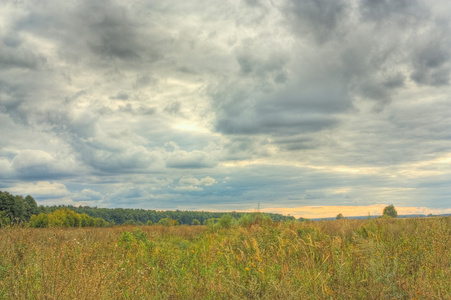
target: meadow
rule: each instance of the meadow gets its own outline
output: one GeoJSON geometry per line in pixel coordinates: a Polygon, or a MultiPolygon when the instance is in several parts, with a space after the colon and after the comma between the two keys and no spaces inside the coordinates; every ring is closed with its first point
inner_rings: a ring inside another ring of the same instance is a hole
{"type": "Polygon", "coordinates": [[[362,220],[340,220],[313,222],[275,222],[261,217],[240,226],[236,224],[202,226],[118,226],[103,228],[27,228],[16,226],[0,229],[0,299],[451,299],[451,217],[435,217],[431,218],[403,219],[385,218],[362,220]]]}

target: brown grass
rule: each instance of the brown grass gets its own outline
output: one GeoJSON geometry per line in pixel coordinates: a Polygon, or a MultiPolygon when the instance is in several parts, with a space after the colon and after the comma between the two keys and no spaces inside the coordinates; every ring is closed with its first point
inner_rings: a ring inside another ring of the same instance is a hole
{"type": "Polygon", "coordinates": [[[161,226],[61,229],[6,228],[0,230],[0,299],[292,299],[451,299],[451,218],[345,220],[313,222],[272,223],[227,229],[192,226],[165,227],[161,226]]]}

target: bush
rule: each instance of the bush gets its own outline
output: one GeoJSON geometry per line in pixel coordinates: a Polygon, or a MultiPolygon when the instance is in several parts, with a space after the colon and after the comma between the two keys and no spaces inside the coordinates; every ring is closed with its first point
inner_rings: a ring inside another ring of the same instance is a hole
{"type": "Polygon", "coordinates": [[[66,208],[56,210],[52,213],[47,214],[43,213],[36,215],[31,216],[30,221],[30,227],[36,228],[59,227],[104,227],[110,224],[104,220],[100,218],[95,218],[91,217],[86,214],[79,214],[73,211],[66,208]]]}
{"type": "Polygon", "coordinates": [[[260,226],[273,224],[273,222],[270,216],[266,214],[260,213],[253,213],[251,214],[245,214],[238,220],[238,224],[241,226],[245,227],[249,227],[252,225],[260,225],[260,226]]]}
{"type": "Polygon", "coordinates": [[[234,224],[236,220],[229,214],[224,214],[219,220],[219,226],[223,228],[229,228],[234,224]]]}
{"type": "Polygon", "coordinates": [[[218,218],[212,218],[205,220],[203,223],[203,225],[210,226],[212,226],[220,221],[219,220],[218,218]]]}
{"type": "Polygon", "coordinates": [[[179,225],[179,222],[176,220],[168,218],[164,218],[159,220],[158,225],[169,226],[174,226],[179,225]]]}
{"type": "Polygon", "coordinates": [[[30,220],[30,227],[37,228],[45,228],[49,227],[49,217],[48,215],[44,213],[40,213],[39,215],[33,215],[30,220]]]}

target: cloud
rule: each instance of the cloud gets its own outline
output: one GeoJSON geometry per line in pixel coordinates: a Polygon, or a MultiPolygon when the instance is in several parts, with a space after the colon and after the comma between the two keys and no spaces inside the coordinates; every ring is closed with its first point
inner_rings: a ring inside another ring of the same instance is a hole
{"type": "Polygon", "coordinates": [[[181,150],[170,153],[165,165],[169,168],[191,169],[206,168],[210,168],[215,166],[215,161],[206,153],[202,151],[195,150],[190,152],[181,150]]]}
{"type": "Polygon", "coordinates": [[[72,175],[76,172],[82,170],[76,164],[71,156],[67,157],[63,157],[61,154],[55,153],[53,155],[45,151],[37,149],[24,149],[19,151],[19,153],[11,154],[15,156],[10,160],[4,159],[5,168],[2,173],[4,177],[10,176],[10,178],[18,177],[24,179],[28,179],[35,180],[67,177],[72,175]]]}
{"type": "Polygon", "coordinates": [[[294,33],[303,36],[313,36],[316,42],[322,44],[334,37],[331,37],[340,32],[341,27],[348,16],[348,7],[350,3],[346,1],[335,1],[331,3],[326,0],[320,0],[316,1],[285,1],[282,9],[287,16],[294,33]]]}
{"type": "Polygon", "coordinates": [[[91,201],[98,201],[104,198],[102,194],[91,189],[89,188],[85,188],[87,189],[84,189],[79,193],[73,196],[72,199],[75,201],[82,201],[86,202],[91,201]]]}
{"type": "Polygon", "coordinates": [[[195,186],[202,185],[209,186],[214,184],[218,182],[213,178],[209,176],[202,178],[200,180],[194,177],[190,176],[184,176],[179,180],[179,184],[184,185],[197,185],[195,186]]]}
{"type": "Polygon", "coordinates": [[[24,183],[17,183],[10,187],[8,187],[8,191],[13,194],[24,195],[31,195],[37,199],[59,198],[71,195],[69,191],[64,184],[56,182],[43,181],[39,181],[35,183],[30,182],[24,183]]]}
{"type": "Polygon", "coordinates": [[[174,187],[174,191],[183,192],[199,191],[203,191],[205,189],[201,186],[211,186],[217,183],[217,181],[213,178],[209,176],[203,177],[205,178],[198,179],[192,176],[183,176],[178,182],[178,186],[174,187]]]}
{"type": "Polygon", "coordinates": [[[107,207],[186,208],[236,209],[277,202],[282,207],[318,206],[362,206],[390,202],[402,207],[446,207],[449,175],[450,124],[450,4],[446,1],[314,1],[176,2],[62,1],[47,0],[37,3],[0,3],[0,129],[0,175],[2,187],[31,186],[37,182],[61,183],[70,188],[62,198],[49,198],[52,203],[89,203],[107,207]]]}
{"type": "Polygon", "coordinates": [[[13,165],[16,170],[21,171],[27,171],[29,168],[31,172],[42,171],[48,171],[46,166],[53,161],[53,157],[48,153],[44,151],[38,150],[32,150],[28,149],[22,151],[14,157],[13,161],[13,165]]]}
{"type": "Polygon", "coordinates": [[[186,185],[183,186],[178,186],[174,188],[174,191],[183,192],[201,191],[204,189],[198,186],[186,185]]]}

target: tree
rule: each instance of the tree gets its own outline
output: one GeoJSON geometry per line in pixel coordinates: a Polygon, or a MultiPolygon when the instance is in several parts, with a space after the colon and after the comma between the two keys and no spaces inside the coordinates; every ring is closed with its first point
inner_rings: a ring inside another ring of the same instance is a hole
{"type": "Polygon", "coordinates": [[[383,211],[383,216],[386,217],[396,218],[398,214],[394,206],[395,205],[388,205],[390,206],[386,206],[383,211]]]}
{"type": "Polygon", "coordinates": [[[17,222],[25,221],[26,217],[25,205],[24,200],[22,196],[17,195],[17,196],[14,197],[14,203],[12,209],[13,211],[14,221],[17,222]]]}
{"type": "Polygon", "coordinates": [[[191,226],[192,225],[200,225],[200,221],[196,219],[193,219],[191,226]]]}
{"type": "Polygon", "coordinates": [[[336,217],[337,220],[345,218],[344,217],[342,213],[341,213],[339,213],[336,217]]]}
{"type": "Polygon", "coordinates": [[[37,215],[38,213],[38,209],[37,204],[35,200],[32,196],[28,195],[27,195],[24,200],[25,209],[26,219],[29,220],[32,215],[37,215]]]}
{"type": "Polygon", "coordinates": [[[18,223],[28,221],[25,204],[23,197],[19,195],[15,196],[6,192],[0,192],[0,210],[2,213],[2,219],[6,220],[8,217],[11,223],[18,223]]]}

